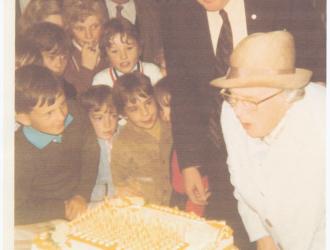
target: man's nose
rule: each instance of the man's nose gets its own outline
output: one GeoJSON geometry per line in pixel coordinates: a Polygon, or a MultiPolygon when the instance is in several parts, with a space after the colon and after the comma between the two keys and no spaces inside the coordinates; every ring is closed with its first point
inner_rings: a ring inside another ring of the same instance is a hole
{"type": "Polygon", "coordinates": [[[237,102],[233,108],[235,113],[239,120],[243,120],[246,116],[248,112],[247,108],[240,102],[237,102]]]}

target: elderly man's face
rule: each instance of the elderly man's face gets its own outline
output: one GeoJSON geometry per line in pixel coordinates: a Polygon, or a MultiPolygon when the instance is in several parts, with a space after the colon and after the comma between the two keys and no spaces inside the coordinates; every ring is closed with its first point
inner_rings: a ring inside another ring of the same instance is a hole
{"type": "Polygon", "coordinates": [[[197,0],[197,2],[203,6],[205,10],[210,11],[218,11],[224,8],[224,6],[231,0],[197,0]]]}
{"type": "Polygon", "coordinates": [[[284,116],[290,105],[287,100],[287,96],[285,92],[279,90],[274,88],[263,88],[258,87],[254,88],[236,88],[230,89],[230,93],[233,97],[233,101],[234,105],[232,105],[235,113],[248,135],[254,138],[262,138],[266,136],[272,132],[272,131],[278,124],[284,116]],[[266,99],[257,105],[253,104],[254,100],[256,104],[257,102],[266,99]],[[248,101],[239,101],[241,100],[251,100],[251,106],[248,101]],[[268,99],[268,97],[272,97],[268,99]]]}

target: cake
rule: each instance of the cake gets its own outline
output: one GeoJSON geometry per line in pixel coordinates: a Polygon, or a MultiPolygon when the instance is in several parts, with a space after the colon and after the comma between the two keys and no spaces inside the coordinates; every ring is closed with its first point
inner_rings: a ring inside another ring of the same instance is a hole
{"type": "Polygon", "coordinates": [[[54,244],[52,249],[69,250],[175,250],[229,250],[236,249],[233,244],[233,230],[223,221],[208,221],[191,213],[182,212],[175,208],[172,208],[149,204],[144,204],[143,199],[133,198],[118,199],[106,200],[98,206],[88,211],[78,218],[68,223],[66,228],[63,226],[52,233],[45,233],[36,238],[33,245],[33,250],[51,249],[41,246],[51,241],[54,244]],[[63,235],[62,240],[60,235],[63,235]]]}

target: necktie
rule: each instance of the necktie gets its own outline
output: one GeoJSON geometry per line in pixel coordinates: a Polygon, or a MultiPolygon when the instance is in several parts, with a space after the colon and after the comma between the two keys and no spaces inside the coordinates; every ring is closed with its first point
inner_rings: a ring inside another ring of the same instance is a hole
{"type": "Polygon", "coordinates": [[[116,18],[122,18],[123,17],[121,11],[122,13],[123,7],[122,5],[117,5],[116,8],[116,18]]]}
{"type": "Polygon", "coordinates": [[[231,26],[229,22],[228,16],[225,10],[220,10],[219,14],[220,14],[221,17],[223,22],[220,33],[217,46],[216,53],[216,64],[218,76],[222,76],[225,75],[229,65],[229,59],[231,54],[233,50],[233,38],[232,33],[231,26]]]}
{"type": "MultiPolygon", "coordinates": [[[[229,66],[229,59],[231,54],[233,50],[233,40],[231,27],[229,21],[228,16],[225,10],[220,10],[219,14],[220,14],[223,22],[220,33],[217,46],[216,55],[216,67],[217,77],[224,76],[229,66]]],[[[210,139],[215,145],[219,150],[224,150],[223,140],[222,133],[220,125],[220,116],[222,100],[219,95],[217,91],[212,97],[212,101],[210,114],[209,125],[209,135],[210,139]]]]}

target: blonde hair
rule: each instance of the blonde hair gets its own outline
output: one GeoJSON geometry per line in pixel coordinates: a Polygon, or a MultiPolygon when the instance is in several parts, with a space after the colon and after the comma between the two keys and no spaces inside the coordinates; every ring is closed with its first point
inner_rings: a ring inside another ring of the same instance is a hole
{"type": "Polygon", "coordinates": [[[93,15],[97,16],[101,19],[102,25],[109,19],[108,16],[107,9],[104,3],[99,0],[64,0],[63,5],[63,13],[64,25],[66,30],[70,31],[71,29],[72,24],[83,21],[88,17],[93,15]]]}

